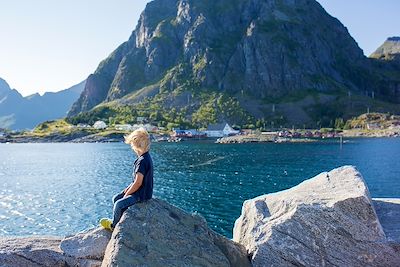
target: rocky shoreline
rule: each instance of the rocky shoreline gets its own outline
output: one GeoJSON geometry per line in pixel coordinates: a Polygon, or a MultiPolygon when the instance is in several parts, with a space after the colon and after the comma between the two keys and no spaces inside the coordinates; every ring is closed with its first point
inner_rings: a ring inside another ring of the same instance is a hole
{"type": "Polygon", "coordinates": [[[156,199],[134,205],[127,210],[112,234],[104,229],[97,228],[63,238],[59,237],[0,237],[0,266],[14,267],[31,266],[152,266],[400,266],[400,199],[371,199],[368,189],[360,173],[353,166],[346,166],[322,173],[288,190],[260,196],[244,202],[241,215],[237,220],[233,232],[233,240],[229,240],[208,228],[206,221],[199,215],[188,213],[164,201],[156,199]]]}
{"type": "Polygon", "coordinates": [[[286,138],[267,135],[258,134],[253,134],[249,135],[240,135],[224,137],[220,138],[216,140],[216,143],[223,144],[233,144],[238,143],[236,144],[245,143],[266,143],[270,142],[277,143],[305,143],[318,142],[319,140],[320,139],[300,138],[286,138]]]}
{"type": "MultiPolygon", "coordinates": [[[[268,142],[283,143],[304,143],[317,142],[325,140],[339,140],[340,137],[349,138],[371,138],[394,137],[400,137],[400,132],[396,130],[383,129],[377,130],[345,130],[338,135],[332,138],[307,138],[303,137],[299,138],[295,137],[280,137],[276,135],[261,134],[253,134],[229,136],[217,139],[216,143],[224,144],[241,143],[264,143],[268,142]]],[[[79,143],[99,143],[122,142],[125,132],[110,132],[106,133],[100,132],[96,133],[92,133],[85,131],[74,131],[70,133],[53,133],[45,135],[38,135],[26,133],[24,134],[9,134],[5,136],[0,136],[0,143],[58,143],[62,142],[79,143]]]]}
{"type": "Polygon", "coordinates": [[[209,228],[204,218],[196,214],[190,214],[159,199],[153,199],[143,203],[137,204],[129,208],[124,214],[120,222],[112,233],[107,230],[100,228],[90,229],[72,236],[63,237],[22,237],[0,238],[0,266],[15,267],[27,266],[32,267],[47,266],[51,267],[72,266],[92,267],[105,266],[239,266],[244,267],[252,265],[243,246],[216,233],[209,228]]]}
{"type": "Polygon", "coordinates": [[[224,137],[217,139],[216,143],[223,144],[229,144],[252,143],[265,143],[269,142],[278,143],[307,143],[320,142],[329,140],[337,142],[340,142],[340,138],[389,138],[393,138],[400,137],[400,132],[391,130],[377,130],[373,131],[359,130],[345,130],[338,135],[334,137],[324,138],[308,138],[300,137],[302,138],[292,137],[280,137],[276,136],[259,134],[241,135],[232,136],[224,137]]]}
{"type": "Polygon", "coordinates": [[[400,131],[399,129],[395,130],[388,129],[374,130],[357,130],[354,129],[350,130],[345,130],[342,132],[342,136],[345,137],[355,138],[359,137],[372,138],[391,137],[400,137],[400,131]]]}

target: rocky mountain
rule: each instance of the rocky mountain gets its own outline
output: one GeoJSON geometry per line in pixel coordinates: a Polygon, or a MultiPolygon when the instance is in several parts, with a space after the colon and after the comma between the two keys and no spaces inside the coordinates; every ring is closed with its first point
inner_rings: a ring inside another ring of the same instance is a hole
{"type": "Polygon", "coordinates": [[[115,111],[115,106],[129,108],[132,112],[123,117],[146,116],[161,122],[173,121],[177,123],[187,122],[199,126],[212,122],[225,120],[239,124],[261,122],[285,124],[328,124],[337,117],[348,117],[362,113],[369,107],[375,111],[399,112],[400,92],[400,78],[387,86],[394,78],[379,70],[371,60],[366,57],[341,22],[328,14],[319,3],[314,0],[155,0],[147,4],[129,40],[121,45],[107,58],[101,62],[94,74],[89,76],[84,91],[69,113],[70,118],[82,112],[90,112],[77,117],[84,120],[95,114],[106,117],[115,111]],[[386,105],[387,100],[395,103],[386,105]]]}
{"type": "Polygon", "coordinates": [[[394,60],[400,62],[400,37],[390,37],[373,53],[369,57],[374,58],[382,60],[394,60]]]}
{"type": "Polygon", "coordinates": [[[39,123],[45,121],[65,117],[72,104],[78,99],[85,85],[85,81],[82,82],[69,88],[55,93],[51,92],[47,92],[43,95],[35,94],[25,97],[23,97],[16,89],[11,89],[5,80],[0,79],[0,128],[7,128],[15,130],[22,129],[30,129],[34,127],[39,123]]]}

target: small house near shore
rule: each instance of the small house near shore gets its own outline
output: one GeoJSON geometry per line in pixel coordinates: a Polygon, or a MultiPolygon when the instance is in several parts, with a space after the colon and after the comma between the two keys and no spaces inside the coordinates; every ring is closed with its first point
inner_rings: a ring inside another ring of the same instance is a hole
{"type": "Polygon", "coordinates": [[[239,131],[238,130],[234,130],[228,123],[221,123],[217,124],[209,125],[205,133],[207,136],[208,137],[218,138],[231,135],[235,135],[239,133],[239,131]]]}
{"type": "Polygon", "coordinates": [[[116,130],[126,131],[130,131],[134,130],[133,126],[129,124],[117,124],[114,126],[116,130]]]}

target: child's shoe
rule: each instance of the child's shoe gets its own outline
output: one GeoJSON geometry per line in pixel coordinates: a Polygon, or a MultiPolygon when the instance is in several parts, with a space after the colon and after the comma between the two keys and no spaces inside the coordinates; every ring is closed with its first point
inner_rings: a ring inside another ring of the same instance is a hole
{"type": "Polygon", "coordinates": [[[99,220],[101,226],[106,229],[112,231],[113,231],[112,225],[112,221],[110,219],[106,218],[102,218],[101,220],[100,218],[100,222],[99,220]]]}

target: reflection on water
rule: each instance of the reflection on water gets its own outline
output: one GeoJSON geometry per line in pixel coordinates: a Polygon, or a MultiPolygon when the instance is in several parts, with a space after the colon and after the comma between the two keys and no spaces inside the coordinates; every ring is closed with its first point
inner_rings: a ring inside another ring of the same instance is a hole
{"type": "MultiPolygon", "coordinates": [[[[321,172],[343,165],[356,165],[364,176],[374,197],[400,197],[400,167],[397,162],[400,149],[400,139],[358,139],[345,144],[341,150],[337,143],[277,144],[243,144],[221,145],[204,142],[160,143],[152,144],[152,155],[155,167],[155,196],[166,200],[190,212],[196,211],[204,216],[213,229],[231,238],[234,220],[240,215],[242,202],[247,199],[266,193],[274,192],[294,186],[300,182],[321,172]]],[[[131,164],[135,158],[128,145],[117,144],[0,144],[0,235],[30,235],[35,234],[58,235],[70,234],[96,225],[99,218],[111,215],[112,206],[110,198],[131,182],[131,164]]]]}

